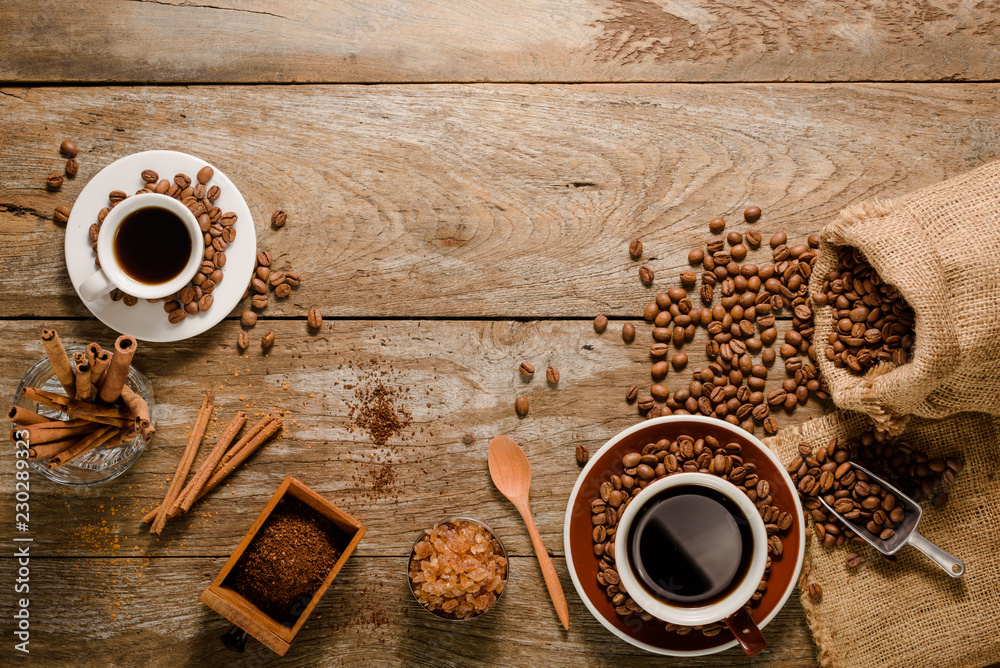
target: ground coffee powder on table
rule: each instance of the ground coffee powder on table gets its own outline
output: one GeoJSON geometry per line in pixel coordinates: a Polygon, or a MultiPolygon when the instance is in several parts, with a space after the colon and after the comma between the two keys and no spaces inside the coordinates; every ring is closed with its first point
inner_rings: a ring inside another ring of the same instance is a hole
{"type": "Polygon", "coordinates": [[[333,568],[346,542],[346,536],[327,519],[297,499],[286,496],[281,500],[236,564],[231,577],[233,588],[268,615],[279,621],[296,618],[333,568]]]}

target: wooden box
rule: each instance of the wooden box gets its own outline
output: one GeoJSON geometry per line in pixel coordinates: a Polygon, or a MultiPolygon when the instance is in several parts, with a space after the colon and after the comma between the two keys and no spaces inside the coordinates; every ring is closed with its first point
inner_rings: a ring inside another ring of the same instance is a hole
{"type": "Polygon", "coordinates": [[[232,622],[282,657],[287,652],[296,635],[360,541],[366,530],[362,524],[330,502],[291,476],[287,476],[241,541],[211,585],[200,594],[200,601],[232,622]],[[349,542],[334,566],[294,624],[290,627],[272,618],[225,583],[227,578],[257,533],[267,520],[279,502],[286,494],[306,504],[339,528],[349,538],[349,542]]]}

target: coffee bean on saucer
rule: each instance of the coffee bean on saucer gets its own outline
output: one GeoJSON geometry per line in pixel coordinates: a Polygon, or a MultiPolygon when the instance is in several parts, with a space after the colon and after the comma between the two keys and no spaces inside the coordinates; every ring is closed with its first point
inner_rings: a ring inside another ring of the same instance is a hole
{"type": "MultiPolygon", "coordinates": [[[[54,219],[60,222],[68,222],[70,215],[71,211],[66,205],[60,205],[55,208],[54,213],[54,219]]],[[[96,241],[96,239],[92,239],[92,241],[96,241]]]]}
{"type": "Polygon", "coordinates": [[[221,190],[218,185],[213,185],[208,189],[206,198],[213,202],[218,199],[221,194],[221,190]]]}
{"type": "Polygon", "coordinates": [[[206,184],[210,181],[214,174],[214,169],[210,166],[206,165],[199,170],[196,176],[198,183],[202,184],[206,184]]]}
{"type": "Polygon", "coordinates": [[[186,310],[180,306],[179,302],[174,302],[178,307],[168,312],[168,322],[172,324],[176,324],[186,319],[188,314],[186,310]]]}
{"type": "Polygon", "coordinates": [[[527,362],[522,362],[519,366],[519,370],[522,376],[526,378],[531,378],[535,371],[534,367],[531,363],[527,362]]]}
{"type": "Polygon", "coordinates": [[[192,182],[192,180],[190,176],[180,173],[182,174],[176,174],[173,183],[177,186],[182,190],[190,186],[192,182]]]}
{"type": "Polygon", "coordinates": [[[150,169],[146,169],[141,172],[141,177],[144,182],[148,184],[157,184],[159,181],[159,177],[157,172],[150,169]]]}
{"type": "Polygon", "coordinates": [[[212,305],[214,301],[214,298],[212,294],[205,294],[199,301],[199,309],[203,312],[208,310],[212,305]]]}
{"type": "Polygon", "coordinates": [[[64,180],[63,175],[58,173],[51,173],[47,178],[47,182],[46,182],[48,190],[56,190],[60,188],[63,184],[64,180]]]}
{"type": "Polygon", "coordinates": [[[70,158],[75,158],[78,153],[78,149],[74,142],[68,140],[64,140],[60,146],[60,151],[65,157],[70,158]]]}
{"type": "Polygon", "coordinates": [[[551,366],[546,369],[546,377],[547,381],[551,384],[556,384],[559,382],[560,376],[559,370],[551,366]]]}
{"type": "Polygon", "coordinates": [[[65,172],[67,176],[73,177],[77,175],[79,167],[78,160],[71,158],[66,161],[65,168],[65,172]]]}
{"type": "Polygon", "coordinates": [[[273,213],[271,219],[271,223],[275,228],[279,228],[285,225],[287,218],[287,214],[282,210],[278,210],[273,213]]]}
{"type": "Polygon", "coordinates": [[[635,239],[631,241],[629,248],[629,252],[632,258],[637,260],[641,257],[643,250],[643,245],[640,239],[635,239]]]}
{"type": "Polygon", "coordinates": [[[261,347],[265,352],[269,350],[273,345],[275,341],[275,335],[273,331],[267,331],[262,338],[261,343],[261,347]]]}
{"type": "Polygon", "coordinates": [[[601,333],[605,331],[608,324],[608,319],[603,315],[599,315],[595,317],[593,322],[593,326],[596,332],[601,333]]]}
{"type": "Polygon", "coordinates": [[[520,396],[515,399],[515,410],[519,417],[523,417],[527,415],[529,411],[529,403],[527,398],[523,396],[520,396]]]}
{"type": "Polygon", "coordinates": [[[127,199],[128,195],[124,191],[118,190],[114,190],[109,193],[109,201],[114,205],[118,203],[127,199]]]}

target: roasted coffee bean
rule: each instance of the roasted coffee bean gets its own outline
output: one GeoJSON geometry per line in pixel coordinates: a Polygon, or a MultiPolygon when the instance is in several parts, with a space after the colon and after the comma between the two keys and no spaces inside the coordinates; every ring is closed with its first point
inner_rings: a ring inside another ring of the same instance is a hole
{"type": "Polygon", "coordinates": [[[638,388],[636,385],[632,385],[627,388],[625,395],[626,401],[629,402],[636,400],[638,396],[638,388]]]}
{"type": "Polygon", "coordinates": [[[719,217],[712,219],[709,223],[709,229],[712,234],[720,234],[725,228],[726,224],[723,218],[719,217]]]}
{"type": "Polygon", "coordinates": [[[198,303],[200,311],[204,312],[210,308],[214,301],[213,295],[209,294],[204,294],[198,303]]]}
{"type": "Polygon", "coordinates": [[[63,175],[59,173],[51,173],[47,178],[47,182],[46,182],[48,190],[57,190],[63,185],[64,179],[63,175]]]}
{"type": "Polygon", "coordinates": [[[244,310],[241,315],[241,324],[245,327],[253,327],[256,323],[258,318],[257,314],[249,310],[244,310]]]}
{"type": "Polygon", "coordinates": [[[631,343],[635,338],[635,326],[631,323],[624,323],[622,329],[622,336],[623,340],[627,343],[631,343]]]}
{"type": "MultiPolygon", "coordinates": [[[[54,213],[53,215],[55,220],[63,223],[68,222],[71,212],[68,206],[60,205],[54,209],[54,213]]],[[[97,241],[97,235],[92,229],[90,236],[91,241],[97,241]]],[[[96,229],[97,225],[96,224],[91,227],[96,229]]]]}
{"type": "Polygon", "coordinates": [[[199,184],[206,184],[210,181],[214,174],[214,169],[210,166],[206,165],[197,172],[196,178],[199,184]]]}
{"type": "Polygon", "coordinates": [[[527,415],[529,411],[529,405],[528,400],[525,396],[520,396],[515,399],[515,410],[518,416],[523,417],[527,415]]]}
{"type": "Polygon", "coordinates": [[[682,352],[678,352],[673,356],[671,360],[671,364],[675,370],[679,371],[687,365],[688,361],[688,357],[686,353],[682,352]]]}
{"type": "Polygon", "coordinates": [[[261,309],[265,308],[268,304],[268,298],[266,294],[255,294],[251,299],[252,308],[261,309]]]}
{"type": "Polygon", "coordinates": [[[79,169],[79,165],[77,159],[71,158],[66,161],[64,169],[66,175],[72,177],[76,176],[79,169]]]}
{"type": "Polygon", "coordinates": [[[772,417],[767,417],[763,422],[762,426],[765,432],[769,435],[775,434],[778,430],[778,426],[776,420],[772,417]]]}
{"type": "Polygon", "coordinates": [[[639,276],[642,282],[646,284],[651,284],[655,277],[655,273],[649,266],[643,265],[639,270],[639,276]]]}
{"type": "Polygon", "coordinates": [[[602,333],[606,330],[608,323],[608,319],[603,315],[599,315],[595,317],[593,322],[593,326],[596,332],[602,333]]]}
{"type": "Polygon", "coordinates": [[[284,283],[274,288],[274,293],[277,298],[282,299],[286,298],[290,295],[291,291],[291,286],[286,283],[284,283]]]}
{"type": "Polygon", "coordinates": [[[559,370],[551,366],[546,369],[546,380],[551,384],[556,384],[559,382],[560,376],[559,370]]]}
{"type": "Polygon", "coordinates": [[[77,146],[70,140],[64,140],[60,146],[60,151],[65,157],[70,158],[74,158],[77,156],[78,152],[77,146]]]}
{"type": "Polygon", "coordinates": [[[642,254],[643,250],[643,245],[640,239],[635,239],[630,242],[629,249],[629,253],[632,258],[636,260],[640,258],[642,254]]]}
{"type": "Polygon", "coordinates": [[[179,303],[173,301],[173,303],[177,304],[177,308],[171,310],[168,314],[168,322],[172,324],[176,324],[186,319],[188,314],[185,308],[181,307],[179,303]]]}
{"type": "Polygon", "coordinates": [[[666,361],[661,361],[653,364],[651,368],[651,374],[653,378],[658,380],[664,378],[667,374],[668,370],[668,366],[666,361]]]}
{"type": "Polygon", "coordinates": [[[699,248],[695,248],[690,251],[688,255],[688,260],[689,264],[696,265],[702,262],[705,257],[705,253],[703,249],[699,248]]]}
{"type": "Polygon", "coordinates": [[[637,406],[640,411],[647,411],[651,409],[655,404],[653,397],[646,395],[638,398],[637,406]]]}
{"type": "Polygon", "coordinates": [[[175,185],[182,189],[189,187],[192,183],[192,179],[188,175],[184,174],[176,174],[173,181],[175,185]]]}
{"type": "MultiPolygon", "coordinates": [[[[576,459],[578,463],[582,465],[587,463],[589,459],[589,450],[585,446],[581,445],[576,445],[576,459]]],[[[616,581],[618,576],[615,576],[616,581]]]]}
{"type": "Polygon", "coordinates": [[[534,375],[535,369],[531,363],[527,362],[522,362],[519,366],[519,371],[522,376],[526,378],[530,378],[534,375]]]}
{"type": "Polygon", "coordinates": [[[845,564],[848,568],[855,569],[863,563],[863,558],[856,553],[851,552],[846,555],[845,564]]]}

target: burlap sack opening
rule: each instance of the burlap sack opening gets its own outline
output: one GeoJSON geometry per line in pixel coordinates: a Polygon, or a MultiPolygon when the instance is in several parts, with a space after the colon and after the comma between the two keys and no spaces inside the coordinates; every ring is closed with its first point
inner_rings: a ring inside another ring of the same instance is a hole
{"type": "Polygon", "coordinates": [[[899,367],[882,362],[860,378],[830,362],[823,353],[833,326],[832,308],[816,308],[814,338],[820,368],[838,408],[863,412],[892,434],[899,433],[910,415],[937,418],[965,411],[979,411],[1000,415],[1000,281],[989,265],[1000,255],[1000,162],[995,162],[963,175],[913,193],[897,200],[866,202],[845,210],[821,231],[821,243],[811,285],[813,293],[819,290],[826,275],[837,266],[837,246],[857,246],[884,280],[896,287],[915,312],[915,343],[912,361],[899,367]]]}
{"type": "MultiPolygon", "coordinates": [[[[962,454],[966,468],[949,489],[950,501],[941,510],[925,503],[919,530],[929,539],[965,562],[966,573],[954,580],[910,546],[901,549],[897,563],[886,564],[871,546],[849,545],[839,548],[825,548],[809,534],[799,594],[819,651],[820,664],[826,668],[895,667],[969,668],[1000,661],[1000,628],[996,619],[1000,608],[1000,452],[1000,420],[983,414],[966,413],[935,421],[912,419],[903,436],[933,458],[962,454]],[[866,561],[852,573],[845,565],[845,556],[854,550],[866,561]],[[815,601],[806,593],[809,582],[818,582],[824,591],[821,601],[815,601]]],[[[816,448],[836,437],[847,440],[866,429],[867,418],[859,413],[838,412],[811,421],[799,427],[783,429],[778,435],[765,441],[784,463],[794,458],[799,442],[816,448]]]]}

